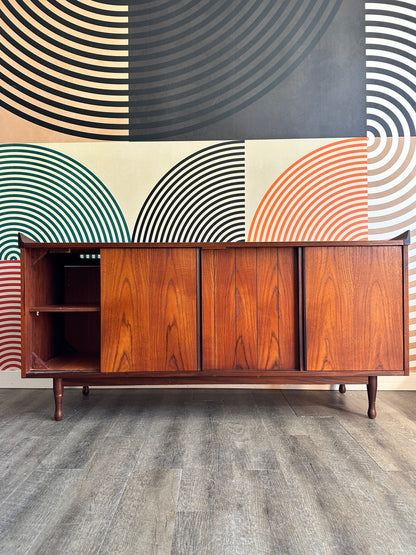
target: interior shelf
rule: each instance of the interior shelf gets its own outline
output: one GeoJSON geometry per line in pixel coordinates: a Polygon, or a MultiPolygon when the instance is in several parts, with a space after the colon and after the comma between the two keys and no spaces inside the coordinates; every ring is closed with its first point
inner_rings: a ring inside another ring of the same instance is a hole
{"type": "Polygon", "coordinates": [[[83,305],[79,304],[75,305],[69,304],[63,305],[46,305],[30,307],[29,310],[30,313],[45,312],[53,312],[51,313],[60,312],[100,312],[100,305],[83,305]]]}
{"type": "Polygon", "coordinates": [[[53,370],[70,371],[74,370],[81,371],[99,371],[100,367],[100,357],[99,353],[88,353],[84,354],[80,353],[68,354],[59,355],[50,359],[46,363],[48,369],[53,370]]]}

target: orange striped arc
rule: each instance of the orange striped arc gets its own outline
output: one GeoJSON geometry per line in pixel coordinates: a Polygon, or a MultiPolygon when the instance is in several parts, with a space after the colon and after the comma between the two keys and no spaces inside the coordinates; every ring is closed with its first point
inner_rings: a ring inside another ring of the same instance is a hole
{"type": "Polygon", "coordinates": [[[354,138],[340,140],[319,148],[307,154],[288,167],[278,178],[268,190],[262,199],[255,213],[249,229],[248,241],[288,241],[311,240],[355,240],[368,238],[368,199],[367,176],[367,138],[354,138]]]}

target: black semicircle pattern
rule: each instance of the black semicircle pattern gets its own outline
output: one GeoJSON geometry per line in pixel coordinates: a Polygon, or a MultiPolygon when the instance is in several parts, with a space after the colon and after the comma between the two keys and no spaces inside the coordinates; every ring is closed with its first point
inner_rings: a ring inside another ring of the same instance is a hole
{"type": "Polygon", "coordinates": [[[133,242],[168,242],[245,241],[245,202],[244,179],[245,175],[244,142],[227,142],[213,145],[198,151],[184,159],[172,168],[163,176],[152,190],[141,208],[136,221],[132,237],[133,242]]]}

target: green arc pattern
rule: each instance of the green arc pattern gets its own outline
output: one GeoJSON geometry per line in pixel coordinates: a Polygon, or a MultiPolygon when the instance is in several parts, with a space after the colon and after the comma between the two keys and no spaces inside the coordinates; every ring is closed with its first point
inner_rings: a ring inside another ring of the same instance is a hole
{"type": "Polygon", "coordinates": [[[0,146],[0,260],[18,260],[20,256],[17,241],[17,232],[23,232],[36,241],[57,242],[126,242],[130,240],[129,230],[123,214],[110,191],[90,170],[70,157],[52,149],[36,145],[5,144],[0,146]]]}

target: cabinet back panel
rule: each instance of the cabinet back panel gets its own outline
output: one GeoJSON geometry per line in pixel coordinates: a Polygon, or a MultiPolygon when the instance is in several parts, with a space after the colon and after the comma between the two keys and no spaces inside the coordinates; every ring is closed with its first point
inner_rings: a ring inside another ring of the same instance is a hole
{"type": "Polygon", "coordinates": [[[400,246],[394,247],[372,246],[374,247],[315,247],[305,248],[304,260],[305,268],[306,357],[308,370],[327,371],[356,370],[402,370],[404,362],[403,351],[403,303],[402,250],[400,246]]]}
{"type": "Polygon", "coordinates": [[[64,327],[65,343],[69,351],[80,353],[96,353],[100,352],[100,312],[93,313],[68,313],[63,315],[64,319],[64,327]]]}
{"type": "Polygon", "coordinates": [[[196,306],[196,249],[165,248],[155,249],[141,249],[124,248],[120,249],[102,249],[101,257],[101,372],[168,371],[194,371],[197,367],[196,306]]]}
{"type": "Polygon", "coordinates": [[[99,265],[82,265],[78,266],[74,265],[64,267],[65,282],[64,287],[64,301],[66,304],[81,305],[99,305],[100,301],[100,270],[99,265]]]}

